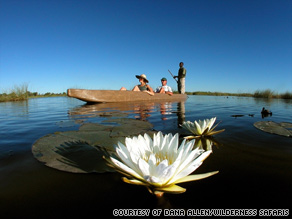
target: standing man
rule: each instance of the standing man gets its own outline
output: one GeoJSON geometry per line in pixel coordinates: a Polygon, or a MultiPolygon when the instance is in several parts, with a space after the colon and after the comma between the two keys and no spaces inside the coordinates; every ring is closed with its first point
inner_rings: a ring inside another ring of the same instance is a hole
{"type": "Polygon", "coordinates": [[[179,64],[178,76],[174,76],[174,78],[178,78],[178,92],[182,94],[186,93],[185,92],[185,84],[186,70],[183,66],[185,65],[183,64],[185,63],[181,62],[179,64]]]}

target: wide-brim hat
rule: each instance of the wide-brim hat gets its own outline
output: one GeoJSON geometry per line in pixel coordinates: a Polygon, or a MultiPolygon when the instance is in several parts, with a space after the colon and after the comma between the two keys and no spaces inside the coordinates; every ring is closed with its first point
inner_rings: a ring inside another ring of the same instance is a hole
{"type": "Polygon", "coordinates": [[[140,74],[142,75],[136,75],[136,78],[141,79],[139,78],[143,78],[147,84],[148,83],[150,82],[148,81],[145,74],[140,74]]]}

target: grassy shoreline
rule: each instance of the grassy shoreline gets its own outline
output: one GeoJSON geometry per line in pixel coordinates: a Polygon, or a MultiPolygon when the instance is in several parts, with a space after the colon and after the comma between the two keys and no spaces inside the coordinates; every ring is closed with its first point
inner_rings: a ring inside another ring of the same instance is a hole
{"type": "Polygon", "coordinates": [[[25,101],[29,99],[30,98],[34,98],[51,97],[55,97],[66,96],[68,95],[64,92],[65,93],[54,93],[44,94],[30,95],[28,91],[28,94],[24,94],[16,95],[18,94],[11,93],[13,94],[9,94],[3,93],[5,94],[0,94],[0,102],[10,102],[21,101],[25,101]]]}
{"type": "Polygon", "coordinates": [[[36,92],[32,92],[28,91],[28,87],[25,83],[24,85],[16,86],[13,87],[15,88],[10,89],[9,92],[5,93],[7,92],[0,93],[0,102],[9,102],[20,101],[24,101],[28,100],[28,98],[50,97],[62,96],[66,96],[67,95],[66,92],[60,93],[52,93],[48,92],[44,94],[40,94],[36,92]]]}
{"type": "MultiPolygon", "coordinates": [[[[258,90],[253,93],[237,93],[215,92],[198,91],[192,92],[186,92],[186,94],[191,95],[199,95],[220,96],[229,96],[250,97],[258,98],[275,99],[292,99],[292,92],[278,93],[269,89],[265,89],[267,90],[258,90]]],[[[0,102],[4,102],[21,101],[27,100],[29,98],[47,97],[66,96],[66,92],[60,93],[52,93],[48,92],[44,94],[40,94],[36,92],[32,92],[28,91],[28,87],[25,83],[24,85],[16,86],[7,93],[0,93],[0,102]]],[[[176,93],[178,92],[173,92],[176,93]]]]}
{"type": "Polygon", "coordinates": [[[229,96],[248,97],[260,98],[273,99],[292,99],[292,92],[288,92],[282,93],[281,94],[276,92],[269,89],[265,89],[267,90],[258,90],[253,93],[235,93],[217,92],[208,92],[202,91],[190,92],[186,92],[186,94],[191,95],[200,95],[219,96],[229,96]]]}

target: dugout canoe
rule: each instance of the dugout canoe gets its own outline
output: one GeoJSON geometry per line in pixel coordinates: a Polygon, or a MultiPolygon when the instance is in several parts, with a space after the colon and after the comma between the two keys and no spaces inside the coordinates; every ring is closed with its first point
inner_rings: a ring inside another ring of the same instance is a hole
{"type": "Polygon", "coordinates": [[[90,103],[97,103],[118,102],[122,102],[145,101],[182,101],[187,99],[187,95],[185,94],[174,94],[171,96],[167,94],[164,94],[156,93],[152,96],[147,93],[143,92],[131,91],[109,90],[99,90],[77,89],[68,89],[67,92],[67,96],[79,99],[80,100],[90,103]]]}

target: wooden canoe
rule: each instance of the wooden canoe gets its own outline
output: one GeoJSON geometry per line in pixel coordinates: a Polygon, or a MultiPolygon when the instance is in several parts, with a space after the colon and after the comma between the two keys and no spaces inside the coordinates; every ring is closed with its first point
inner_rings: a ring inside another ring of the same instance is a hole
{"type": "Polygon", "coordinates": [[[167,94],[164,94],[156,93],[152,96],[147,93],[143,92],[131,91],[109,90],[97,90],[77,89],[68,89],[67,92],[67,96],[76,98],[83,101],[90,103],[99,103],[114,102],[147,101],[182,101],[187,99],[187,95],[185,94],[174,94],[171,96],[167,94]]]}

